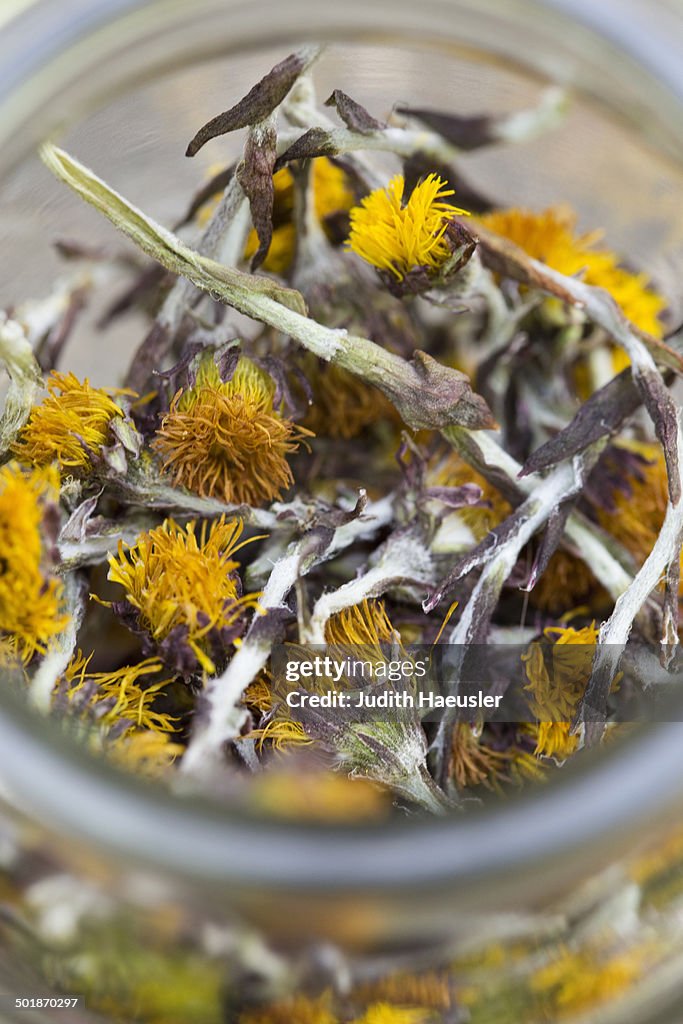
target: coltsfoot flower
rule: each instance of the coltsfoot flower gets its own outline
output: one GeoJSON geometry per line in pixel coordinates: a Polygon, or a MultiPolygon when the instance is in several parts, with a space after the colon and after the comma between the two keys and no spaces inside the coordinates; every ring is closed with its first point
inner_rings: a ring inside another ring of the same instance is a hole
{"type": "Polygon", "coordinates": [[[172,477],[173,483],[202,496],[215,497],[227,503],[259,505],[277,499],[294,481],[287,459],[312,432],[283,417],[274,407],[275,385],[268,375],[247,358],[241,357],[230,381],[222,382],[216,365],[211,359],[202,364],[194,387],[176,394],[152,444],[163,460],[162,471],[172,477]]]}
{"type": "Polygon", "coordinates": [[[159,677],[163,666],[159,659],[147,659],[135,665],[123,667],[111,673],[87,671],[92,656],[87,658],[79,651],[70,661],[55,689],[54,703],[72,723],[77,720],[85,730],[90,748],[96,752],[102,752],[115,763],[138,774],[153,776],[161,775],[183,751],[183,747],[172,739],[177,723],[170,714],[157,710],[156,700],[173,680],[159,677]]]}
{"type": "Polygon", "coordinates": [[[111,441],[110,426],[113,419],[124,416],[123,411],[110,396],[117,394],[133,394],[119,389],[93,388],[87,379],[82,382],[72,373],[65,374],[54,370],[48,377],[46,384],[49,395],[42,404],[34,408],[29,419],[12,448],[13,452],[20,461],[36,466],[57,462],[62,470],[88,470],[92,465],[92,457],[111,441]]]}
{"type": "Polygon", "coordinates": [[[401,282],[411,270],[422,269],[432,272],[438,271],[453,253],[445,235],[451,218],[468,212],[443,201],[454,194],[454,190],[446,188],[447,183],[435,174],[431,174],[416,186],[404,204],[403,199],[405,183],[402,175],[395,176],[386,188],[373,191],[350,211],[351,230],[346,247],[378,269],[388,272],[401,282]]]}
{"type": "Polygon", "coordinates": [[[51,514],[56,512],[59,490],[59,477],[56,468],[49,467],[25,470],[14,462],[0,468],[0,637],[27,663],[35,653],[44,654],[49,642],[63,630],[69,620],[64,608],[63,583],[52,574],[52,556],[48,546],[51,514]]]}
{"type": "Polygon", "coordinates": [[[512,241],[533,258],[568,276],[580,275],[587,284],[604,288],[612,295],[628,319],[638,327],[657,337],[663,335],[663,326],[660,315],[667,306],[666,300],[652,288],[649,277],[643,273],[634,273],[620,266],[619,257],[609,249],[595,247],[603,234],[597,231],[581,235],[576,232],[576,214],[568,207],[556,207],[537,213],[521,208],[499,210],[480,216],[481,223],[490,230],[512,241]]]}
{"type": "Polygon", "coordinates": [[[198,531],[194,520],[183,528],[169,518],[159,527],[141,535],[131,548],[120,542],[117,556],[110,556],[108,579],[121,585],[125,592],[125,600],[112,605],[122,618],[148,637],[165,661],[180,670],[191,671],[198,665],[206,672],[214,673],[216,660],[223,658],[243,629],[245,609],[258,607],[258,593],[242,594],[237,562],[233,556],[247,541],[238,544],[242,531],[242,521],[222,518],[208,528],[204,522],[198,531]]]}

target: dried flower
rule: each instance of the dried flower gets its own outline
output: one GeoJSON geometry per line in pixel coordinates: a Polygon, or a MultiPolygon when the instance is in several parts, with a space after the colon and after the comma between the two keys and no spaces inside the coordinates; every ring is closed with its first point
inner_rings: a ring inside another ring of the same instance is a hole
{"type": "Polygon", "coordinates": [[[183,751],[183,747],[172,739],[176,720],[169,714],[156,709],[156,700],[173,680],[166,678],[158,679],[163,663],[158,659],[149,659],[132,666],[125,666],[113,672],[88,672],[88,666],[92,656],[86,658],[79,650],[72,658],[55,688],[54,701],[72,725],[77,721],[84,728],[90,749],[104,754],[115,763],[137,774],[156,776],[162,774],[183,751]]]}
{"type": "Polygon", "coordinates": [[[326,624],[325,635],[327,643],[332,646],[368,646],[380,648],[381,644],[395,639],[398,635],[388,616],[384,602],[379,600],[364,600],[359,604],[342,610],[331,617],[326,624]]]}
{"type": "Polygon", "coordinates": [[[294,482],[287,458],[311,432],[282,417],[274,407],[275,385],[268,375],[247,358],[241,357],[232,378],[226,382],[221,381],[216,365],[211,359],[203,361],[193,388],[177,392],[151,446],[163,457],[163,472],[170,474],[174,483],[202,496],[215,497],[228,503],[260,505],[277,498],[294,482]]]}
{"type": "Polygon", "coordinates": [[[56,461],[62,469],[88,470],[92,465],[92,457],[110,442],[110,425],[113,419],[124,415],[122,410],[112,399],[111,394],[133,394],[119,389],[92,388],[87,379],[82,382],[72,373],[65,374],[54,370],[49,376],[46,383],[49,395],[41,405],[34,408],[29,419],[12,448],[13,453],[22,461],[39,467],[56,461]]]}
{"type": "Polygon", "coordinates": [[[136,626],[148,635],[171,662],[187,660],[189,647],[191,663],[195,660],[204,671],[212,673],[215,669],[214,657],[221,657],[242,631],[244,610],[258,607],[258,593],[241,594],[241,585],[237,572],[239,564],[232,556],[248,541],[237,544],[243,529],[240,520],[226,520],[223,516],[208,528],[205,522],[198,531],[194,520],[184,528],[169,519],[159,527],[141,535],[131,548],[119,542],[118,556],[110,556],[108,579],[121,585],[125,591],[125,601],[114,606],[126,617],[132,612],[136,626]]]}
{"type": "Polygon", "coordinates": [[[600,231],[582,235],[576,235],[576,214],[568,207],[556,207],[537,213],[517,208],[495,211],[481,216],[482,225],[508,239],[526,251],[528,255],[545,263],[552,268],[568,276],[581,275],[585,283],[606,289],[621,307],[626,317],[641,329],[660,338],[663,333],[663,326],[659,317],[668,303],[652,288],[647,274],[630,272],[619,265],[619,257],[609,250],[594,247],[602,236],[600,231]]]}
{"type": "Polygon", "coordinates": [[[432,173],[416,186],[403,205],[404,176],[396,175],[385,189],[376,189],[350,211],[351,229],[346,247],[378,269],[388,271],[400,282],[412,269],[425,268],[432,272],[439,270],[451,255],[451,249],[445,237],[450,218],[468,213],[443,201],[454,194],[454,190],[446,188],[446,182],[432,173]]]}
{"type": "Polygon", "coordinates": [[[459,790],[480,785],[493,786],[503,780],[509,757],[508,751],[499,751],[485,745],[481,740],[480,732],[467,722],[459,722],[454,729],[451,758],[451,776],[459,790]]]}
{"type": "Polygon", "coordinates": [[[0,632],[20,654],[23,661],[28,662],[35,653],[44,654],[50,641],[62,631],[69,620],[64,609],[63,583],[52,575],[51,557],[46,548],[47,535],[46,520],[50,510],[56,506],[59,493],[59,476],[54,466],[25,471],[14,462],[0,468],[0,632]]]}

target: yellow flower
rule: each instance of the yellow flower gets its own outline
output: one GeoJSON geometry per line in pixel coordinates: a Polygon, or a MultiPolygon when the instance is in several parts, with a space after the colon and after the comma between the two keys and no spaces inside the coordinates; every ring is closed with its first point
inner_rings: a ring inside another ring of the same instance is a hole
{"type": "Polygon", "coordinates": [[[528,682],[525,688],[530,693],[530,708],[536,717],[559,722],[570,722],[578,705],[590,676],[595,647],[597,643],[598,631],[594,623],[587,627],[577,630],[571,627],[549,627],[544,632],[545,643],[534,642],[522,657],[528,682]],[[549,673],[544,655],[548,642],[553,642],[552,653],[552,673],[549,673]]]}
{"type": "MultiPolygon", "coordinates": [[[[247,738],[256,740],[260,748],[267,741],[275,751],[279,752],[314,743],[300,722],[294,719],[281,694],[274,695],[266,679],[262,676],[250,684],[245,694],[246,703],[257,709],[264,718],[264,724],[247,734],[247,738]]],[[[325,636],[328,645],[342,648],[357,645],[365,645],[375,648],[377,659],[382,659],[381,643],[393,639],[395,632],[387,615],[383,602],[365,600],[361,604],[347,608],[331,617],[326,625],[325,636]]]]}
{"type": "Polygon", "coordinates": [[[405,182],[402,175],[393,178],[386,189],[377,189],[364,198],[350,213],[351,229],[346,245],[352,251],[377,268],[389,272],[400,282],[413,268],[424,268],[437,272],[452,253],[445,236],[450,218],[468,213],[443,201],[455,192],[445,187],[447,183],[433,173],[416,186],[404,206],[402,202],[405,182]]]}
{"type": "Polygon", "coordinates": [[[281,818],[322,822],[340,822],[375,821],[389,811],[391,805],[387,792],[366,779],[355,779],[329,771],[312,771],[308,764],[305,771],[293,772],[270,771],[257,774],[249,791],[250,803],[261,811],[281,818]]]}
{"type": "Polygon", "coordinates": [[[536,738],[535,755],[547,757],[562,761],[576,752],[579,741],[578,736],[571,732],[571,723],[565,722],[539,722],[536,726],[532,726],[531,730],[536,738]]]}
{"type": "Polygon", "coordinates": [[[109,427],[114,417],[123,417],[123,411],[113,401],[111,394],[134,394],[116,389],[92,388],[86,378],[82,383],[71,372],[67,375],[53,370],[46,383],[49,394],[43,403],[33,409],[29,419],[12,448],[13,453],[22,461],[39,467],[56,461],[62,469],[82,469],[92,466],[92,454],[102,449],[110,440],[109,427]]]}
{"type": "Polygon", "coordinates": [[[215,665],[210,654],[215,649],[221,654],[225,646],[233,642],[241,632],[243,611],[250,607],[258,607],[258,594],[242,594],[237,570],[240,564],[231,557],[247,542],[237,543],[242,532],[242,523],[238,520],[225,520],[224,516],[208,528],[204,522],[198,534],[194,520],[184,528],[169,519],[159,527],[141,535],[133,546],[128,548],[120,541],[117,556],[110,556],[108,579],[121,585],[125,591],[125,600],[135,618],[136,624],[161,646],[166,639],[171,647],[178,644],[181,658],[186,644],[202,668],[208,672],[215,672],[215,665]]]}
{"type": "Polygon", "coordinates": [[[174,720],[170,715],[156,711],[154,705],[162,687],[169,685],[173,681],[168,678],[140,687],[140,680],[158,675],[163,665],[159,659],[151,658],[132,666],[125,666],[113,672],[87,672],[92,655],[87,658],[79,651],[70,661],[57,688],[64,683],[67,701],[79,707],[81,698],[85,697],[89,706],[100,705],[97,717],[98,723],[106,733],[108,728],[122,721],[126,722],[128,734],[136,729],[152,730],[165,733],[174,731],[174,720]]]}
{"type": "Polygon", "coordinates": [[[217,498],[227,503],[258,505],[279,498],[282,491],[292,485],[293,477],[286,459],[311,432],[282,417],[273,405],[275,386],[270,377],[247,358],[241,357],[231,381],[223,383],[211,358],[202,365],[194,387],[176,394],[152,445],[164,460],[162,471],[171,474],[175,486],[182,486],[199,495],[217,498]]]}
{"type": "Polygon", "coordinates": [[[407,1006],[418,1006],[440,1011],[448,1011],[455,1008],[454,979],[447,969],[438,972],[431,971],[418,974],[400,973],[384,975],[372,981],[362,983],[353,990],[352,998],[367,1002],[380,1002],[407,1006]]]}
{"type": "Polygon", "coordinates": [[[163,664],[157,659],[148,659],[136,665],[123,667],[111,673],[87,671],[92,655],[87,658],[79,651],[70,661],[54,692],[54,702],[79,720],[85,729],[90,749],[95,753],[103,753],[115,763],[137,774],[156,776],[162,774],[183,751],[183,747],[172,740],[176,722],[169,714],[156,710],[155,704],[162,691],[172,680],[151,681],[160,673],[163,664]]]}
{"type": "Polygon", "coordinates": [[[0,633],[11,648],[17,651],[24,662],[28,662],[33,655],[45,653],[50,640],[59,634],[69,621],[64,609],[62,582],[52,576],[50,569],[51,558],[45,547],[45,521],[49,505],[56,505],[59,493],[59,476],[54,466],[24,471],[14,462],[0,468],[0,633]]]}
{"type": "Polygon", "coordinates": [[[658,315],[667,307],[664,298],[651,288],[647,274],[630,272],[619,265],[619,257],[609,250],[594,247],[601,236],[601,232],[580,235],[576,233],[576,214],[566,207],[556,207],[537,213],[518,208],[494,211],[480,217],[481,223],[488,229],[512,241],[533,258],[568,276],[580,275],[587,284],[604,288],[612,295],[628,319],[639,328],[657,337],[662,337],[663,327],[658,315]]]}
{"type": "Polygon", "coordinates": [[[384,642],[390,641],[396,636],[396,632],[387,614],[384,603],[379,600],[363,600],[360,604],[349,607],[333,615],[326,624],[325,635],[327,644],[333,646],[356,645],[379,646],[384,642]]]}

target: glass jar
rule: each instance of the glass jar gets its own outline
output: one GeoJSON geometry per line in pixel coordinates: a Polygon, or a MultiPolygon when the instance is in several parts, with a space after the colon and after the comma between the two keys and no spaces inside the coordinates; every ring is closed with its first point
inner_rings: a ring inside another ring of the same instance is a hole
{"type": "MultiPolygon", "coordinates": [[[[679,1021],[683,982],[680,948],[683,901],[683,727],[675,721],[638,728],[626,743],[586,755],[545,785],[448,820],[400,819],[358,826],[299,824],[271,820],[141,784],[69,746],[53,728],[3,691],[0,707],[4,959],[0,986],[15,996],[86,992],[88,1013],[125,1021],[326,1020],[318,993],[371,991],[376,1002],[425,1004],[445,1020],[492,1024],[561,1020],[679,1021]],[[613,970],[591,974],[591,963],[619,937],[629,952],[606,962],[613,970]]],[[[219,0],[63,0],[32,3],[1,28],[4,57],[0,70],[0,220],[5,261],[0,300],[5,304],[47,291],[59,268],[49,244],[55,236],[108,238],[106,226],[51,180],[34,155],[38,141],[53,135],[164,224],[173,221],[197,181],[197,168],[179,158],[198,125],[239,97],[274,62],[304,39],[332,41],[321,88],[341,86],[380,116],[395,100],[474,111],[521,108],[553,81],[576,91],[570,121],[552,135],[505,151],[467,156],[462,167],[489,191],[533,206],[569,198],[588,226],[604,224],[611,243],[665,272],[683,246],[678,196],[683,182],[683,65],[667,26],[680,27],[674,7],[561,0],[445,0],[328,3],[219,0]]],[[[93,353],[92,322],[85,319],[73,344],[81,365],[104,384],[122,367],[139,335],[128,321],[106,350],[93,353]]]]}

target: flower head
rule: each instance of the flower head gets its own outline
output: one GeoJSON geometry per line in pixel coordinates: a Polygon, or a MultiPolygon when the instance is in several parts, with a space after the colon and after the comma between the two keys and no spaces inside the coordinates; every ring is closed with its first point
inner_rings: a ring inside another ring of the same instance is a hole
{"type": "Polygon", "coordinates": [[[279,498],[282,491],[292,484],[293,478],[287,459],[311,432],[282,417],[274,407],[275,385],[268,375],[247,358],[242,356],[230,381],[222,382],[216,366],[210,359],[202,364],[194,387],[176,394],[152,445],[163,459],[163,472],[170,474],[176,486],[180,485],[199,495],[218,498],[228,503],[244,503],[256,505],[279,498]]]}
{"type": "Polygon", "coordinates": [[[347,247],[373,266],[388,272],[401,282],[412,269],[424,268],[432,272],[439,270],[452,253],[445,236],[450,219],[457,215],[468,213],[443,201],[454,194],[436,174],[430,174],[414,188],[407,201],[403,204],[405,182],[402,175],[395,176],[385,189],[377,189],[364,198],[350,213],[351,227],[347,247]]]}
{"type": "Polygon", "coordinates": [[[12,448],[13,453],[22,461],[38,467],[56,461],[62,469],[88,469],[92,464],[92,456],[110,441],[109,428],[113,419],[124,415],[122,409],[112,400],[111,393],[125,393],[110,389],[92,388],[87,379],[82,382],[72,373],[65,374],[53,370],[47,380],[48,396],[42,404],[33,409],[29,419],[12,448]]]}
{"type": "Polygon", "coordinates": [[[183,746],[173,740],[176,721],[171,715],[157,708],[157,699],[163,695],[163,688],[171,684],[171,679],[159,677],[163,666],[159,659],[148,659],[132,666],[125,666],[111,673],[87,671],[90,660],[79,651],[71,660],[55,689],[54,706],[59,707],[72,726],[77,723],[83,728],[90,749],[95,753],[101,753],[118,766],[136,774],[155,777],[163,774],[183,752],[183,746]]]}
{"type": "Polygon", "coordinates": [[[59,491],[59,476],[54,466],[25,471],[14,462],[0,468],[0,634],[26,662],[36,653],[44,653],[50,641],[62,631],[68,622],[68,615],[64,612],[63,584],[52,573],[51,556],[46,544],[50,511],[56,507],[59,491]]]}
{"type": "Polygon", "coordinates": [[[245,608],[258,606],[258,594],[241,595],[241,585],[237,571],[239,563],[232,557],[242,545],[237,543],[242,532],[242,521],[222,518],[208,528],[204,522],[198,532],[194,521],[182,528],[169,518],[159,527],[141,535],[131,548],[120,542],[117,556],[110,556],[108,579],[121,585],[125,591],[125,601],[114,606],[125,619],[131,619],[135,626],[146,634],[168,661],[180,669],[192,670],[197,662],[207,673],[215,671],[214,658],[220,658],[242,631],[245,608]]]}
{"type": "Polygon", "coordinates": [[[601,236],[600,231],[581,235],[576,233],[576,215],[569,208],[557,207],[537,213],[517,208],[496,211],[480,216],[481,223],[490,230],[512,241],[533,258],[568,276],[580,275],[587,284],[604,288],[617,301],[626,317],[638,327],[658,337],[663,335],[663,327],[659,315],[666,307],[666,301],[651,287],[649,278],[644,273],[633,273],[620,266],[618,256],[610,250],[595,247],[601,236]]]}

